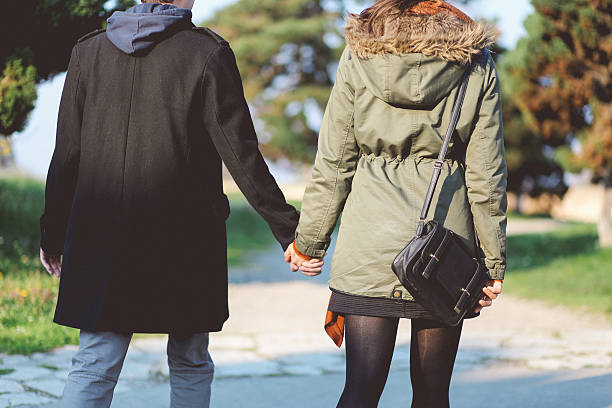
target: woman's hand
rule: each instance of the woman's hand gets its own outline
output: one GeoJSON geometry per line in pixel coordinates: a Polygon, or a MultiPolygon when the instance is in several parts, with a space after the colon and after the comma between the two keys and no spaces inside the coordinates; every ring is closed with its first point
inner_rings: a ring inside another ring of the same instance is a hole
{"type": "Polygon", "coordinates": [[[293,243],[287,249],[285,252],[285,262],[290,264],[291,271],[294,272],[301,270],[303,275],[310,276],[316,276],[320,274],[324,263],[323,259],[310,258],[302,254],[295,250],[293,243]]]}
{"type": "Polygon", "coordinates": [[[503,281],[499,280],[489,281],[488,285],[483,289],[484,296],[479,302],[479,306],[476,306],[475,313],[479,313],[484,307],[490,307],[495,299],[502,293],[502,289],[503,281]]]}

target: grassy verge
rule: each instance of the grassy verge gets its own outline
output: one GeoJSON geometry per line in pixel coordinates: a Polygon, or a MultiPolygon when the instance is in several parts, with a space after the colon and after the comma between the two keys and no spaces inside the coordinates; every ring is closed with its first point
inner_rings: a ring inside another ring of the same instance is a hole
{"type": "Polygon", "coordinates": [[[41,182],[18,178],[0,178],[0,352],[29,354],[33,352],[46,350],[68,344],[76,344],[78,331],[54,325],[52,319],[58,288],[57,281],[42,272],[38,257],[39,234],[38,219],[44,207],[44,190],[41,182]]]}
{"type": "MultiPolygon", "coordinates": [[[[42,211],[44,196],[42,183],[28,180],[0,178],[0,353],[14,353],[27,354],[77,342],[78,331],[54,325],[52,319],[58,287],[57,281],[43,273],[38,258],[38,218],[42,211]]],[[[587,308],[592,311],[605,313],[612,318],[612,282],[609,278],[609,271],[612,264],[612,249],[602,250],[597,243],[597,233],[594,225],[572,224],[557,231],[539,235],[522,235],[509,237],[509,270],[505,286],[506,292],[532,299],[540,299],[555,304],[587,308]]],[[[251,208],[241,196],[231,196],[232,213],[228,221],[228,251],[230,266],[244,262],[246,253],[251,250],[262,249],[274,244],[274,239],[267,225],[251,208]]]]}
{"type": "Polygon", "coordinates": [[[243,196],[239,195],[231,195],[230,199],[231,213],[227,223],[228,257],[229,266],[235,266],[245,261],[247,252],[255,250],[264,249],[276,242],[267,224],[252,208],[243,196]]]}
{"type": "Polygon", "coordinates": [[[516,235],[508,238],[508,271],[504,288],[506,292],[531,299],[540,299],[553,304],[586,309],[595,312],[602,312],[612,319],[612,282],[610,278],[610,270],[612,263],[612,249],[603,249],[599,247],[596,226],[587,224],[570,224],[556,231],[543,234],[516,235]]]}
{"type": "MultiPolygon", "coordinates": [[[[43,271],[38,259],[39,233],[38,220],[44,205],[44,185],[40,182],[16,177],[4,178],[0,177],[0,353],[25,354],[47,350],[69,344],[78,344],[78,331],[53,324],[52,319],[58,292],[58,282],[43,271]]],[[[248,251],[260,248],[264,248],[273,243],[274,239],[267,225],[252,209],[241,196],[231,197],[232,213],[228,221],[228,253],[230,266],[243,262],[248,251]]]]}
{"type": "Polygon", "coordinates": [[[527,214],[529,215],[519,213],[517,212],[511,212],[509,213],[508,214],[508,219],[521,220],[539,219],[546,218],[550,219],[553,217],[549,214],[527,214]]]}

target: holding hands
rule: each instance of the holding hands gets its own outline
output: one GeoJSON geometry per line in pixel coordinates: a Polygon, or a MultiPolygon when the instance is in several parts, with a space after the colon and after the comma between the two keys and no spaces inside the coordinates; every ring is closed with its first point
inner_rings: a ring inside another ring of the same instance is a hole
{"type": "Polygon", "coordinates": [[[285,252],[285,262],[290,264],[291,271],[294,272],[301,271],[303,275],[314,277],[320,274],[324,263],[322,259],[311,258],[298,251],[294,243],[289,246],[285,252]]]}

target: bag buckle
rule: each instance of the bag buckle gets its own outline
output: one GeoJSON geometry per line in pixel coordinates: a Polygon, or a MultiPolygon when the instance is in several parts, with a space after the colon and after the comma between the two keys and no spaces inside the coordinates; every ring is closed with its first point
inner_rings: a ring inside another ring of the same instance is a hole
{"type": "MultiPolygon", "coordinates": [[[[430,268],[426,268],[423,272],[422,274],[423,278],[428,279],[430,278],[430,268]]],[[[435,254],[431,253],[430,252],[429,257],[439,263],[440,261],[440,260],[435,254]]]]}
{"type": "Polygon", "coordinates": [[[459,305],[463,305],[465,303],[464,299],[465,299],[463,294],[467,295],[467,297],[471,297],[471,295],[469,291],[465,288],[461,288],[461,292],[463,293],[457,304],[454,308],[454,310],[458,315],[462,314],[463,310],[464,309],[459,308],[459,305]]]}

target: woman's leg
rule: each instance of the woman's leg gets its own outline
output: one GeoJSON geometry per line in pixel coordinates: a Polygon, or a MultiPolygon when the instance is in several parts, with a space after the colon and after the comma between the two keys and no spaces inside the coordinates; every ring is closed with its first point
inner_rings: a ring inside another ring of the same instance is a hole
{"type": "Polygon", "coordinates": [[[393,353],[399,319],[351,315],[345,315],[346,354],[346,382],[345,387],[337,407],[342,408],[376,408],[386,382],[393,353]]]}
{"type": "Polygon", "coordinates": [[[449,408],[449,390],[452,373],[461,333],[462,325],[455,327],[449,327],[435,321],[430,320],[412,319],[411,357],[410,361],[413,396],[412,408],[449,408]]]}

